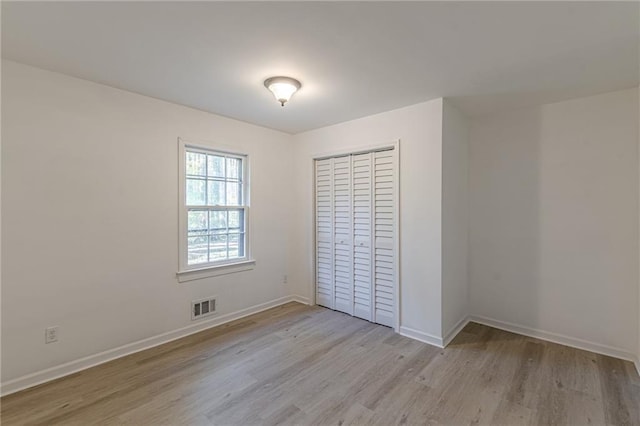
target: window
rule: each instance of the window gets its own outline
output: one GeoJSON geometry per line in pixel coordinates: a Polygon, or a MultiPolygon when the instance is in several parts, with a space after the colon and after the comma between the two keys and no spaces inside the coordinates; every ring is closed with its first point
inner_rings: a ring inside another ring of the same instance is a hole
{"type": "Polygon", "coordinates": [[[181,143],[181,159],[180,224],[181,254],[180,270],[185,271],[238,263],[249,259],[248,229],[247,159],[245,155],[228,153],[181,143]]]}

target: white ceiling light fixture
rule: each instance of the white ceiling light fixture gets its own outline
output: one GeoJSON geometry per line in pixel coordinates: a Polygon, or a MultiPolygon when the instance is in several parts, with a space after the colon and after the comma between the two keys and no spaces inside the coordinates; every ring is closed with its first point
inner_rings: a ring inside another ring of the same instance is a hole
{"type": "Polygon", "coordinates": [[[264,83],[265,87],[271,91],[277,101],[281,103],[281,106],[288,102],[294,93],[301,88],[301,84],[298,80],[288,77],[278,76],[269,78],[264,83]]]}

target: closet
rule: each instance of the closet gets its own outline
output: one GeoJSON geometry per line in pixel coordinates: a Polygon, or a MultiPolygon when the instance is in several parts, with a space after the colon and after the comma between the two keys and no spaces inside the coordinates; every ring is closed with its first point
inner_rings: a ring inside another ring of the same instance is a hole
{"type": "Polygon", "coordinates": [[[394,148],[315,160],[316,284],[316,303],[369,321],[393,327],[395,323],[396,301],[397,237],[396,233],[397,207],[397,160],[394,148]]]}

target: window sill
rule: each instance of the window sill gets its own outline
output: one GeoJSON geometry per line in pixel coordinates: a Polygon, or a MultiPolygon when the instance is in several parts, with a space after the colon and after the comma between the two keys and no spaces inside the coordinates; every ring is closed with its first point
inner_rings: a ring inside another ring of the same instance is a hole
{"type": "Polygon", "coordinates": [[[195,269],[182,271],[178,271],[176,275],[178,282],[184,282],[202,279],[212,277],[240,272],[254,269],[256,261],[253,259],[249,259],[238,262],[195,269]]]}

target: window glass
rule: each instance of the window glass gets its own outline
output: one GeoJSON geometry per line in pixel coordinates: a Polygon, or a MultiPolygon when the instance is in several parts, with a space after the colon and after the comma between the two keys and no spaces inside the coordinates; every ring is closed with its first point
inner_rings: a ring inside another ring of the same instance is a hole
{"type": "Polygon", "coordinates": [[[187,236],[186,258],[188,266],[228,261],[245,257],[247,241],[245,226],[246,211],[243,175],[244,157],[235,156],[198,149],[193,151],[187,147],[185,161],[185,189],[187,236]]]}

